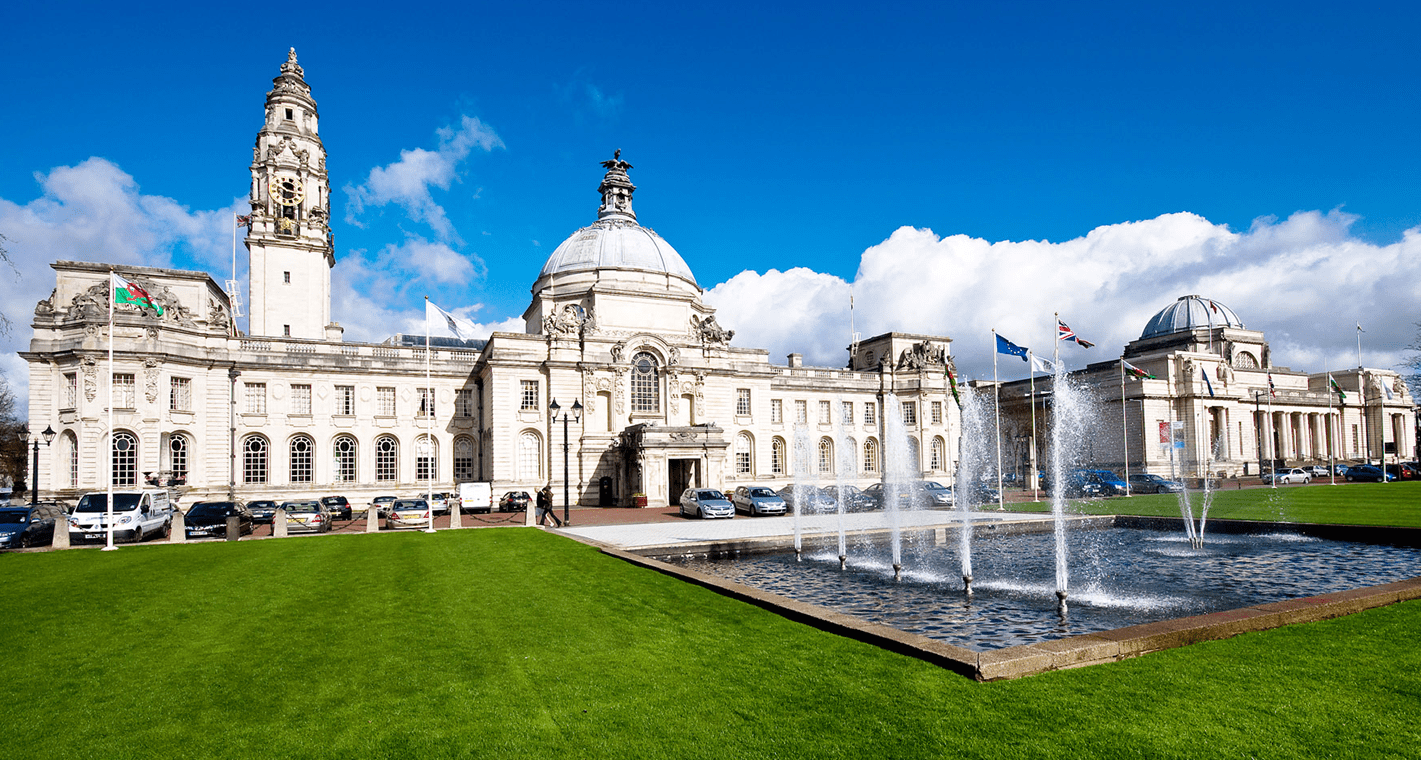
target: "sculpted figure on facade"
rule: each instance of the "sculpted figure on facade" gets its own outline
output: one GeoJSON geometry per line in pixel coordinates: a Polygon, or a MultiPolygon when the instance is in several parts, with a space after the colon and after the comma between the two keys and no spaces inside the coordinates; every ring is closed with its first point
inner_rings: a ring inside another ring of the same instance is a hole
{"type": "Polygon", "coordinates": [[[910,370],[944,366],[946,351],[941,347],[935,345],[928,341],[921,341],[902,351],[898,361],[897,369],[902,370],[906,369],[910,370]]]}
{"type": "Polygon", "coordinates": [[[543,319],[543,330],[545,334],[555,337],[570,337],[578,334],[586,318],[585,311],[580,305],[566,304],[543,319]]]}
{"type": "Polygon", "coordinates": [[[84,394],[87,401],[93,402],[97,394],[97,361],[95,357],[87,355],[81,359],[81,365],[84,381],[84,394]]]}
{"type": "Polygon", "coordinates": [[[612,361],[619,364],[623,362],[625,353],[625,342],[620,342],[613,345],[610,350],[612,361]]]}
{"type": "Polygon", "coordinates": [[[724,329],[718,324],[714,315],[707,316],[704,320],[693,314],[690,318],[694,335],[703,343],[707,345],[727,345],[733,337],[735,331],[724,329]]]}
{"type": "Polygon", "coordinates": [[[145,377],[145,397],[150,404],[156,402],[158,398],[158,384],[161,372],[158,360],[152,358],[144,359],[145,377]]]}
{"type": "Polygon", "coordinates": [[[1392,389],[1397,396],[1403,398],[1409,397],[1409,392],[1404,382],[1400,376],[1393,377],[1392,389]]]}
{"type": "Polygon", "coordinates": [[[49,297],[38,302],[35,308],[35,316],[40,317],[50,316],[56,313],[55,304],[54,302],[57,294],[57,289],[53,289],[49,297]]]}

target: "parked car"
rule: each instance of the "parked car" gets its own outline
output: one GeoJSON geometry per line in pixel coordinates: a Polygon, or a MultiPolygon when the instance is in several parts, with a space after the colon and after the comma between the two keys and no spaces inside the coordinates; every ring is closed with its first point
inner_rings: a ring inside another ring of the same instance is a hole
{"type": "Polygon", "coordinates": [[[773,490],[764,486],[740,486],[735,489],[731,499],[736,510],[744,512],[750,516],[765,515],[784,515],[787,511],[787,506],[783,499],[773,490]]]}
{"type": "Polygon", "coordinates": [[[845,512],[859,512],[872,511],[879,508],[879,502],[856,486],[847,484],[841,487],[837,486],[825,487],[834,490],[836,502],[841,488],[846,501],[845,512]]]}
{"type": "Polygon", "coordinates": [[[1311,473],[1303,469],[1295,468],[1282,469],[1269,473],[1264,473],[1261,477],[1262,482],[1269,484],[1309,484],[1312,478],[1311,473]]]}
{"type": "Polygon", "coordinates": [[[1335,474],[1339,476],[1342,476],[1346,474],[1350,466],[1343,464],[1334,464],[1332,469],[1335,474]]]}
{"type": "MultiPolygon", "coordinates": [[[[169,535],[173,510],[166,491],[157,489],[115,491],[113,495],[113,530],[115,540],[138,542],[153,534],[169,535]]],[[[106,492],[92,492],[84,495],[69,518],[70,538],[74,543],[106,541],[109,528],[108,517],[108,496],[106,492]]]]}
{"type": "Polygon", "coordinates": [[[430,524],[431,513],[429,504],[424,498],[416,499],[398,499],[392,503],[386,518],[385,530],[420,528],[427,528],[430,524]]]}
{"type": "Polygon", "coordinates": [[[731,518],[735,517],[735,508],[722,492],[714,489],[696,488],[687,488],[680,497],[679,506],[681,516],[686,516],[689,512],[691,516],[706,518],[720,517],[731,518]]]}
{"type": "Polygon", "coordinates": [[[1134,493],[1178,493],[1183,491],[1184,487],[1181,482],[1168,480],[1159,475],[1148,473],[1131,473],[1129,477],[1129,484],[1134,493]]]}
{"type": "Polygon", "coordinates": [[[1378,482],[1390,482],[1396,480],[1395,474],[1384,472],[1381,468],[1371,465],[1355,465],[1349,467],[1345,476],[1347,481],[1378,482]]]}
{"type": "MultiPolygon", "coordinates": [[[[387,513],[390,505],[398,498],[389,494],[385,496],[379,496],[375,497],[371,500],[370,507],[374,509],[376,518],[384,517],[387,513]]],[[[371,519],[369,513],[370,509],[367,509],[367,519],[371,519]]]]}
{"type": "Polygon", "coordinates": [[[52,542],[56,526],[67,530],[67,517],[62,506],[52,502],[46,502],[33,505],[16,505],[0,508],[0,549],[9,549],[48,545],[52,542]]]}
{"type": "Polygon", "coordinates": [[[1320,478],[1327,477],[1332,473],[1328,466],[1319,464],[1305,466],[1302,468],[1315,478],[1320,478]]]}
{"type": "Polygon", "coordinates": [[[832,498],[825,495],[817,486],[805,485],[797,488],[793,485],[787,485],[776,493],[784,501],[788,513],[797,512],[801,514],[824,513],[837,511],[837,502],[832,498]]]}
{"type": "Polygon", "coordinates": [[[307,532],[317,533],[330,531],[332,522],[331,515],[321,502],[316,500],[285,501],[281,506],[287,513],[287,521],[288,533],[307,532]]]}
{"type": "Polygon", "coordinates": [[[321,502],[331,514],[333,519],[349,520],[353,519],[353,510],[345,496],[328,496],[322,498],[321,502]]]}
{"type": "Polygon", "coordinates": [[[529,494],[525,491],[508,491],[499,499],[499,512],[509,512],[526,511],[532,500],[529,494]]]}
{"type": "Polygon", "coordinates": [[[1095,476],[1096,482],[1100,484],[1103,490],[1103,495],[1107,496],[1128,495],[1129,491],[1129,485],[1112,471],[1101,469],[1077,469],[1075,473],[1083,475],[1087,474],[1095,476]]]}
{"type": "Polygon", "coordinates": [[[1391,479],[1410,480],[1416,479],[1418,474],[1417,470],[1407,463],[1391,464],[1384,466],[1387,474],[1395,476],[1391,479]]]}
{"type": "MultiPolygon", "coordinates": [[[[1066,498],[1101,498],[1107,495],[1107,489],[1100,481],[1098,476],[1092,472],[1086,471],[1074,471],[1066,474],[1060,487],[1062,495],[1066,498]]],[[[1049,480],[1042,480],[1041,489],[1050,493],[1054,493],[1054,482],[1049,480]]]]}
{"type": "Polygon", "coordinates": [[[278,507],[278,502],[271,500],[261,500],[247,503],[247,508],[252,515],[254,524],[273,524],[275,512],[278,507]]]}
{"type": "Polygon", "coordinates": [[[954,498],[954,504],[959,493],[967,495],[968,503],[978,505],[995,504],[1000,502],[1000,491],[987,481],[975,481],[977,482],[966,483],[953,490],[954,498]]]}
{"type": "Polygon", "coordinates": [[[431,507],[436,515],[445,514],[449,514],[450,510],[449,499],[449,494],[445,492],[434,492],[430,497],[429,503],[431,507]]]}
{"type": "MultiPolygon", "coordinates": [[[[955,494],[951,489],[934,481],[911,481],[899,484],[896,488],[898,495],[900,509],[948,507],[955,505],[955,494]]],[[[889,493],[893,488],[882,482],[871,484],[863,493],[881,508],[886,508],[889,493]]]]}
{"type": "Polygon", "coordinates": [[[491,512],[493,502],[491,484],[487,482],[469,482],[459,484],[459,509],[464,512],[487,514],[491,512]]]}
{"type": "Polygon", "coordinates": [[[188,511],[185,517],[185,534],[186,538],[222,537],[226,535],[228,517],[238,517],[239,535],[250,535],[253,531],[254,517],[251,511],[240,501],[205,501],[195,503],[188,511]]]}

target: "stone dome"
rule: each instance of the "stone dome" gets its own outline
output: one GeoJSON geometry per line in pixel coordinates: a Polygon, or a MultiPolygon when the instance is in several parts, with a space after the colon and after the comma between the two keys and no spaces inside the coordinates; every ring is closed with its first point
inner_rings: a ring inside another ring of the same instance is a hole
{"type": "Polygon", "coordinates": [[[638,224],[631,197],[636,189],[626,172],[633,167],[620,158],[621,150],[616,150],[613,159],[600,163],[607,171],[598,189],[602,199],[596,222],[575,232],[554,250],[540,273],[539,282],[546,282],[562,274],[605,270],[639,272],[678,277],[698,290],[694,276],[680,254],[655,232],[638,224]]]}
{"type": "Polygon", "coordinates": [[[1233,310],[1221,303],[1198,295],[1186,295],[1158,312],[1146,325],[1139,339],[1146,339],[1196,329],[1207,329],[1213,327],[1245,328],[1233,310]]]}
{"type": "Polygon", "coordinates": [[[593,224],[578,230],[556,248],[541,271],[540,278],[571,272],[608,269],[617,270],[636,270],[679,277],[695,286],[696,282],[692,272],[678,252],[655,232],[642,226],[631,220],[604,218],[593,224]]]}

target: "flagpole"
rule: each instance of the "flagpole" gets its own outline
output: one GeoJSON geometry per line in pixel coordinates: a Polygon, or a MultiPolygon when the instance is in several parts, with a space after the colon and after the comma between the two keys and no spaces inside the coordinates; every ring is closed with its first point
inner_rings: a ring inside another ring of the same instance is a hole
{"type": "Polygon", "coordinates": [[[435,405],[434,390],[431,384],[431,365],[430,332],[428,315],[429,309],[429,298],[425,296],[425,312],[426,340],[425,349],[427,406],[425,410],[426,416],[426,445],[429,459],[427,465],[427,503],[429,518],[428,527],[425,532],[431,533],[435,532],[432,493],[434,470],[436,465],[434,441],[432,435],[432,424],[435,405]]]}
{"type": "Polygon", "coordinates": [[[116,549],[114,542],[114,516],[113,512],[114,498],[113,478],[114,468],[114,378],[114,305],[117,280],[114,272],[111,268],[109,285],[108,324],[109,339],[108,354],[108,452],[107,501],[107,537],[104,551],[111,551],[116,549]]]}
{"type": "Polygon", "coordinates": [[[1275,426],[1275,422],[1273,417],[1272,400],[1274,393],[1274,388],[1270,372],[1268,377],[1269,381],[1269,403],[1268,407],[1269,439],[1270,461],[1270,471],[1272,474],[1270,481],[1271,488],[1277,489],[1276,475],[1277,443],[1275,426]]]}
{"type": "Polygon", "coordinates": [[[1000,400],[1000,390],[998,377],[997,354],[999,353],[995,328],[992,328],[993,340],[992,347],[994,378],[994,396],[996,439],[996,464],[998,487],[998,511],[1004,511],[1004,497],[1002,493],[1001,460],[1000,400]]]}
{"type": "Polygon", "coordinates": [[[1125,480],[1127,487],[1126,493],[1130,494],[1129,477],[1130,471],[1128,447],[1128,427],[1126,413],[1125,378],[1123,356],[1118,366],[1120,377],[1120,395],[1122,411],[1122,448],[1124,459],[1125,480]]]}
{"type": "MultiPolygon", "coordinates": [[[[1366,399],[1363,376],[1363,367],[1361,355],[1361,335],[1363,331],[1358,322],[1357,327],[1357,361],[1358,371],[1357,375],[1360,421],[1363,448],[1364,464],[1370,464],[1370,441],[1367,428],[1367,417],[1366,399]]],[[[1386,480],[1383,474],[1382,483],[1386,480]]]]}
{"type": "Polygon", "coordinates": [[[1331,485],[1336,485],[1335,459],[1335,445],[1337,438],[1337,434],[1333,431],[1334,426],[1333,413],[1332,414],[1333,378],[1331,371],[1327,373],[1328,384],[1325,389],[1328,399],[1328,411],[1327,415],[1330,441],[1328,446],[1329,452],[1329,469],[1331,485]]]}
{"type": "MultiPolygon", "coordinates": [[[[1037,447],[1035,435],[1037,428],[1035,410],[1035,393],[1034,389],[1035,365],[1029,358],[1028,362],[1031,366],[1030,377],[1030,395],[1031,419],[1030,452],[1029,463],[1031,470],[1030,474],[1033,490],[1033,501],[1039,501],[1039,484],[1037,472],[1037,447]]],[[[1032,352],[1028,351],[1029,357],[1032,352]]]]}

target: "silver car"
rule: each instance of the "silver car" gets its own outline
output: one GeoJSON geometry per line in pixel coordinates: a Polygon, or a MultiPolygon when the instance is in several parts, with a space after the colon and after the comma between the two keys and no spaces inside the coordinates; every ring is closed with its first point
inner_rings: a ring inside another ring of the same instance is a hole
{"type": "Polygon", "coordinates": [[[1285,470],[1280,470],[1275,473],[1264,473],[1261,478],[1264,483],[1281,484],[1292,484],[1299,483],[1306,484],[1310,482],[1312,477],[1309,473],[1300,468],[1292,468],[1285,470]]]}
{"type": "Polygon", "coordinates": [[[762,515],[782,515],[786,513],[787,507],[783,499],[774,491],[767,487],[761,486],[739,486],[733,493],[732,500],[736,511],[742,511],[751,516],[762,515]]]}
{"type": "Polygon", "coordinates": [[[428,528],[430,524],[430,507],[424,498],[418,499],[397,499],[390,506],[386,518],[385,529],[390,530],[406,528],[428,528]]]}
{"type": "Polygon", "coordinates": [[[333,519],[330,512],[321,502],[314,500],[287,501],[280,506],[287,512],[287,528],[289,533],[304,532],[310,532],[314,533],[327,532],[331,529],[333,519]]]}
{"type": "Polygon", "coordinates": [[[703,488],[688,488],[682,494],[679,501],[680,516],[693,516],[703,518],[713,518],[718,517],[733,518],[735,514],[735,509],[731,502],[719,490],[703,488]]]}

